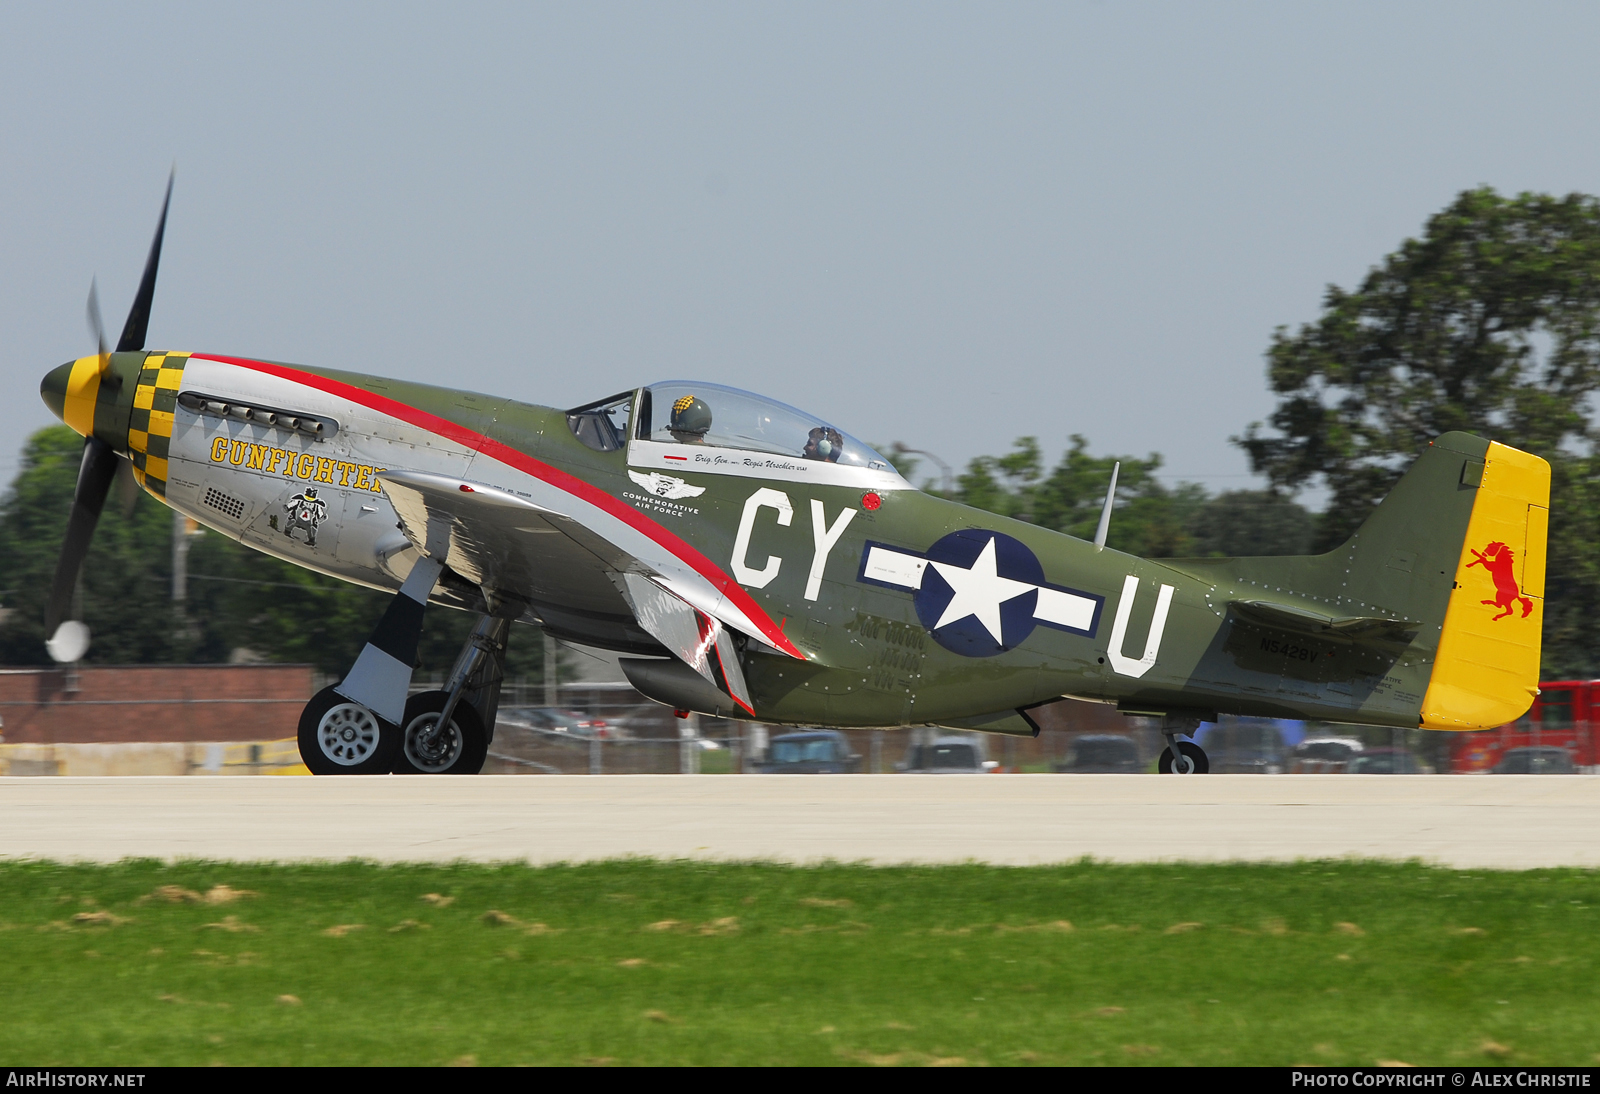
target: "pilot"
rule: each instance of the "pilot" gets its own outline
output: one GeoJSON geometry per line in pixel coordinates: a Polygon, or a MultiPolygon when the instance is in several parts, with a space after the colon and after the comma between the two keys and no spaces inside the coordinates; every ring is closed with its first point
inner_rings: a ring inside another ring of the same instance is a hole
{"type": "Polygon", "coordinates": [[[824,460],[828,462],[838,462],[844,447],[842,434],[837,430],[830,427],[820,426],[812,428],[809,432],[807,441],[802,453],[804,458],[824,460]]]}
{"type": "Polygon", "coordinates": [[[712,414],[706,403],[694,395],[684,395],[674,402],[668,428],[674,439],[680,443],[695,444],[705,444],[705,437],[712,425],[712,414]]]}

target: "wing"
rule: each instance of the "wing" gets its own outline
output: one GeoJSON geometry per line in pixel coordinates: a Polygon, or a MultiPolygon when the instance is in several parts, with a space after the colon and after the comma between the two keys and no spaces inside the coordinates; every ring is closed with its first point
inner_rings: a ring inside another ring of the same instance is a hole
{"type": "Polygon", "coordinates": [[[547,627],[559,632],[562,612],[627,622],[635,650],[646,643],[650,652],[670,651],[748,709],[749,699],[730,631],[741,633],[798,658],[803,656],[740,587],[686,544],[665,544],[615,520],[596,519],[562,493],[536,499],[447,476],[413,471],[386,471],[379,478],[414,546],[497,597],[526,603],[547,627]]]}

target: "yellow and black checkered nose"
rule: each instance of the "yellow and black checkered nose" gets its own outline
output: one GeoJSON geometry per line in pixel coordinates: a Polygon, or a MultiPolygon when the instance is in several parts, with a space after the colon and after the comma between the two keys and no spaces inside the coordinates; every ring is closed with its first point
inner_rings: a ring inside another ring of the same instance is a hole
{"type": "Polygon", "coordinates": [[[145,356],[134,389],[126,437],[127,452],[133,464],[135,479],[155,494],[164,496],[177,398],[188,353],[157,353],[145,356]]]}

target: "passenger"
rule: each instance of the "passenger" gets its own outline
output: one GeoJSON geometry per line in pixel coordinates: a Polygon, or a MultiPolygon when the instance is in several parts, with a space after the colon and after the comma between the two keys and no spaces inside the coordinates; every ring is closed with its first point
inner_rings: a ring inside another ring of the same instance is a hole
{"type": "Polygon", "coordinates": [[[712,425],[712,414],[706,403],[693,395],[684,395],[673,403],[669,427],[669,431],[677,442],[689,444],[706,444],[705,437],[712,425]]]}
{"type": "Polygon", "coordinates": [[[838,462],[844,446],[842,433],[830,427],[820,426],[811,429],[802,454],[804,458],[824,460],[828,462],[838,462]]]}

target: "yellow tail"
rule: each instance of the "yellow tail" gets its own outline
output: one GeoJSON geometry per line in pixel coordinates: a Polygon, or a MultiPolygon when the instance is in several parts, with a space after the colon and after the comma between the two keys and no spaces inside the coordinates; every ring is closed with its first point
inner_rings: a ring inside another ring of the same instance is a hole
{"type": "Polygon", "coordinates": [[[1551,474],[1549,464],[1540,458],[1491,441],[1483,463],[1469,460],[1462,473],[1462,486],[1478,488],[1446,612],[1432,675],[1422,705],[1422,727],[1443,730],[1473,730],[1501,725],[1525,714],[1538,692],[1551,474]]]}

